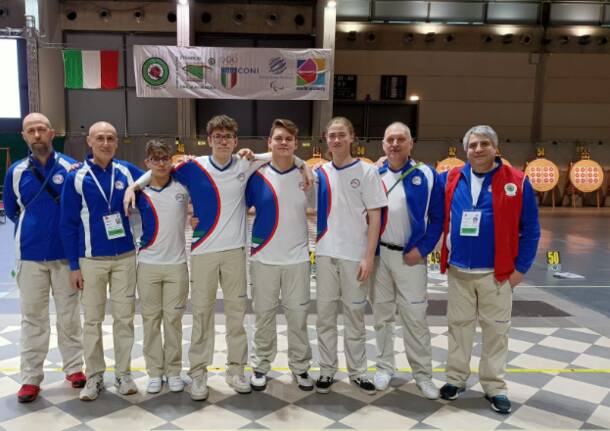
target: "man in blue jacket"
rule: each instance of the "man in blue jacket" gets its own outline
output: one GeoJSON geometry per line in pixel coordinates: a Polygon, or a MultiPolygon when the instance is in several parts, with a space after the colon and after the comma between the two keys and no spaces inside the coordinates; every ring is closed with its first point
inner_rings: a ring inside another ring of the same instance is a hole
{"type": "Polygon", "coordinates": [[[426,257],[434,248],[442,232],[444,211],[443,185],[434,169],[427,165],[416,162],[410,158],[413,142],[409,128],[404,123],[396,122],[386,128],[382,145],[387,159],[379,171],[388,197],[388,208],[382,212],[382,223],[379,256],[377,260],[374,289],[371,294],[374,316],[378,354],[377,361],[377,372],[374,379],[377,390],[386,390],[395,371],[394,346],[394,323],[397,308],[403,330],[403,335],[405,350],[416,384],[424,396],[429,399],[437,399],[440,393],[432,381],[431,350],[431,337],[426,317],[427,305],[427,280],[426,257]]]}
{"type": "Polygon", "coordinates": [[[127,216],[121,211],[125,189],[143,173],[140,169],[127,162],[114,159],[118,144],[117,132],[113,126],[106,122],[97,122],[91,126],[86,141],[93,155],[87,157],[82,166],[68,175],[62,196],[61,227],[62,238],[71,269],[70,282],[75,289],[81,290],[84,314],[83,346],[88,382],[79,395],[81,400],[94,400],[104,388],[103,374],[106,369],[102,340],[102,323],[104,319],[108,285],[112,307],[115,366],[115,386],[122,395],[136,394],[137,388],[130,375],[130,359],[134,338],[134,327],[136,270],[135,247],[127,216]]]}
{"type": "Polygon", "coordinates": [[[70,288],[68,264],[59,233],[60,206],[59,200],[68,170],[75,161],[53,150],[52,141],[55,134],[48,119],[40,113],[31,113],[24,118],[22,136],[31,151],[28,157],[13,164],[8,170],[4,184],[3,198],[7,216],[15,223],[16,258],[18,263],[17,282],[20,293],[20,306],[22,315],[20,344],[21,352],[21,379],[23,384],[18,393],[18,402],[31,402],[37,398],[44,375],[43,364],[48,352],[50,332],[49,311],[49,290],[53,295],[57,317],[58,346],[62,357],[67,380],[76,388],[85,386],[85,375],[81,372],[82,366],[81,327],[78,291],[70,288]]]}
{"type": "Polygon", "coordinates": [[[504,378],[508,348],[508,334],[511,322],[512,293],[534,261],[540,234],[536,196],[529,181],[523,172],[503,164],[501,158],[496,156],[498,136],[490,126],[480,125],[472,128],[464,135],[463,142],[468,161],[464,167],[451,169],[446,175],[444,232],[441,259],[441,272],[448,271],[448,343],[447,382],[440,390],[442,399],[455,400],[464,391],[470,374],[470,362],[477,319],[482,329],[482,348],[479,369],[479,381],[493,410],[502,414],[511,413],[511,407],[504,378]]]}

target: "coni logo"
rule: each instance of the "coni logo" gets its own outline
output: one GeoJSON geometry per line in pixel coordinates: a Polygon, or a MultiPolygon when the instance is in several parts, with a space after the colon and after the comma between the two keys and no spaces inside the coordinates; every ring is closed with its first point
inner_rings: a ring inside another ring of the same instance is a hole
{"type": "Polygon", "coordinates": [[[169,77],[169,68],[167,64],[163,59],[156,57],[151,57],[146,60],[143,64],[141,73],[143,78],[146,83],[154,87],[162,85],[166,83],[169,77]]]}

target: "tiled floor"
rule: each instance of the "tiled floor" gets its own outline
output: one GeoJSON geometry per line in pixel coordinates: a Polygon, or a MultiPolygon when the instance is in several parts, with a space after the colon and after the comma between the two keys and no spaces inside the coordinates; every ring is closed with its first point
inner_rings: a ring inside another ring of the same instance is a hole
{"type": "MultiPolygon", "coordinates": [[[[392,381],[390,389],[372,396],[363,394],[340,372],[330,395],[299,391],[287,370],[285,326],[280,325],[278,345],[280,351],[266,391],[247,395],[236,394],[224,381],[223,365],[225,357],[224,325],[217,325],[215,370],[209,374],[210,398],[204,402],[193,402],[187,392],[176,394],[164,390],[160,395],[145,394],[146,377],[142,355],[142,329],[138,317],[132,366],[140,392],[132,396],[119,396],[112,384],[112,371],[106,374],[106,390],[97,401],[86,403],[78,400],[78,391],[69,387],[59,369],[61,365],[58,350],[54,342],[45,365],[46,372],[39,400],[30,404],[17,404],[15,393],[19,386],[18,317],[13,315],[4,315],[0,325],[0,427],[7,430],[31,429],[34,424],[45,424],[45,429],[110,429],[119,426],[123,429],[230,429],[247,428],[298,429],[341,428],[370,429],[424,428],[461,429],[552,428],[571,429],[610,428],[610,338],[583,327],[517,326],[512,328],[507,378],[513,406],[512,415],[502,416],[490,410],[474,372],[467,392],[455,402],[430,401],[423,398],[412,381],[400,337],[395,344],[397,364],[401,371],[392,381]]],[[[431,329],[436,383],[441,386],[446,357],[447,334],[445,326],[433,325],[431,329]]],[[[374,367],[374,347],[373,331],[369,326],[367,348],[370,368],[374,367]]],[[[112,364],[112,338],[108,335],[104,340],[108,365],[112,364]]],[[[477,334],[472,365],[474,370],[478,365],[480,334],[477,334]]],[[[182,343],[187,352],[190,316],[185,316],[185,337],[182,343]]],[[[314,363],[318,357],[313,324],[309,328],[314,350],[314,363]]],[[[111,335],[111,324],[107,319],[104,334],[111,335]]],[[[340,367],[345,367],[341,346],[340,367]]],[[[248,316],[248,328],[251,336],[251,316],[248,316]]]]}

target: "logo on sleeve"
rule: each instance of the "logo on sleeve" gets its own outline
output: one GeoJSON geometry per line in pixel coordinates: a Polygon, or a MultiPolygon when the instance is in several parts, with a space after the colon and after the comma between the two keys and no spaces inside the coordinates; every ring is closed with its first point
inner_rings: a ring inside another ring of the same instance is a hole
{"type": "Polygon", "coordinates": [[[512,197],[516,196],[517,188],[517,186],[513,183],[507,183],[504,187],[505,192],[506,196],[511,197],[512,197]]]}
{"type": "Polygon", "coordinates": [[[417,176],[415,176],[414,178],[413,176],[412,183],[413,185],[418,186],[422,184],[422,180],[421,177],[417,176]]]}
{"type": "Polygon", "coordinates": [[[59,174],[55,174],[52,178],[53,183],[57,185],[59,185],[63,183],[64,182],[64,178],[63,175],[59,174]]]}

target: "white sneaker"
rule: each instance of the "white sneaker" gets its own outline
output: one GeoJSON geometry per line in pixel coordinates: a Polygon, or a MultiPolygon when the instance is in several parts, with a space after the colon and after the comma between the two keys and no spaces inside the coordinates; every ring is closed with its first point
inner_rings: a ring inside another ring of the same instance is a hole
{"type": "Polygon", "coordinates": [[[170,391],[173,392],[181,392],[183,391],[185,386],[184,382],[181,377],[182,376],[170,376],[172,377],[168,377],[168,386],[170,391]]]}
{"type": "Polygon", "coordinates": [[[156,394],[160,392],[162,388],[163,382],[162,378],[160,377],[150,377],[148,381],[147,390],[148,394],[156,394]]]}
{"type": "Polygon", "coordinates": [[[226,383],[238,393],[243,394],[249,394],[252,390],[250,384],[244,376],[243,374],[228,375],[227,373],[226,378],[226,383]]]}
{"type": "Polygon", "coordinates": [[[193,378],[191,386],[191,399],[197,401],[202,401],[207,399],[209,394],[207,383],[207,373],[198,376],[193,378]]]}
{"type": "Polygon", "coordinates": [[[430,378],[426,378],[428,379],[423,379],[417,382],[417,385],[424,397],[431,400],[435,400],[439,398],[439,390],[434,384],[430,378]]]}
{"type": "Polygon", "coordinates": [[[299,388],[300,389],[304,391],[312,391],[314,387],[314,384],[313,380],[309,375],[307,371],[306,372],[299,374],[294,374],[293,372],[293,376],[299,388]]]}
{"type": "Polygon", "coordinates": [[[379,391],[385,391],[388,387],[391,380],[392,376],[390,373],[382,371],[377,371],[375,375],[374,376],[374,382],[375,388],[379,391]]]}
{"type": "Polygon", "coordinates": [[[119,377],[115,377],[115,382],[114,384],[120,394],[125,395],[132,395],[137,393],[138,391],[137,387],[132,378],[130,374],[127,374],[119,377]]]}
{"type": "Polygon", "coordinates": [[[261,391],[265,390],[267,381],[266,376],[264,373],[259,372],[255,371],[251,376],[250,380],[250,384],[253,390],[257,391],[261,391]]]}
{"type": "Polygon", "coordinates": [[[98,396],[105,388],[103,380],[103,374],[96,374],[88,378],[85,386],[80,392],[79,396],[80,400],[87,401],[91,401],[95,400],[98,396]]]}

